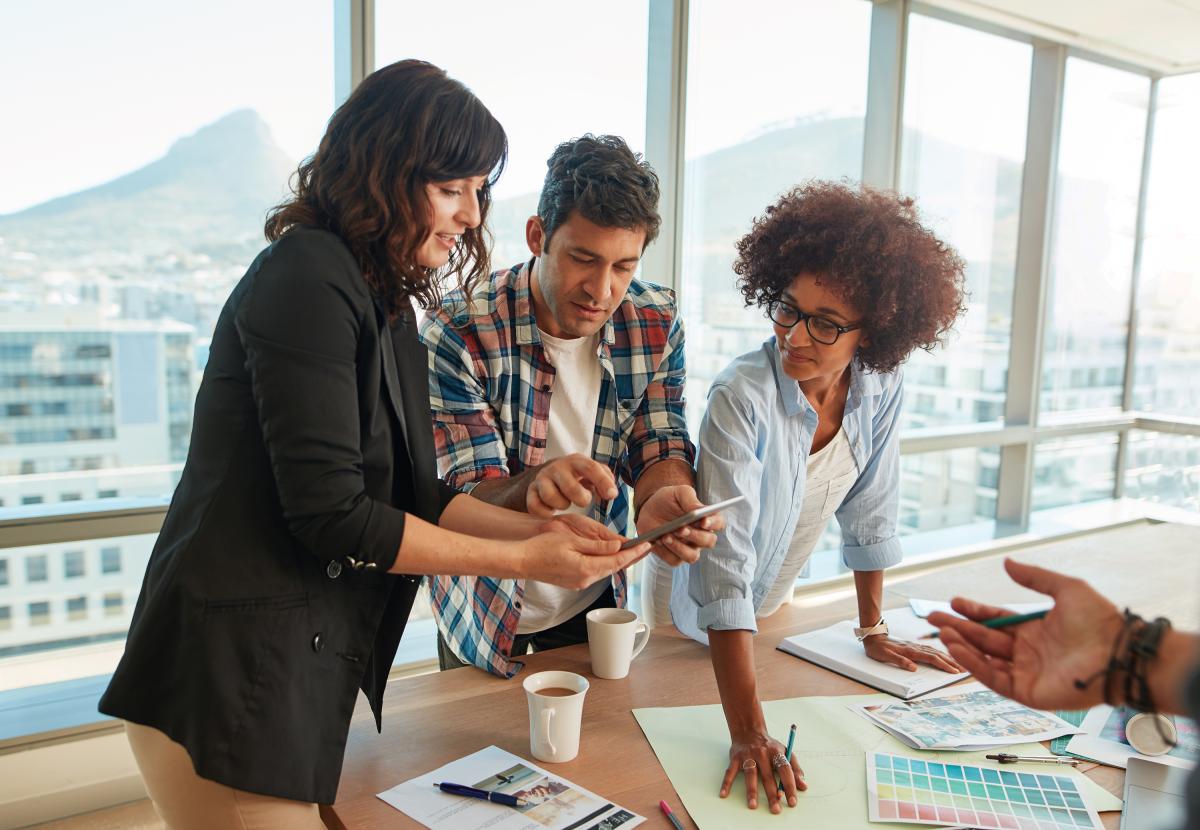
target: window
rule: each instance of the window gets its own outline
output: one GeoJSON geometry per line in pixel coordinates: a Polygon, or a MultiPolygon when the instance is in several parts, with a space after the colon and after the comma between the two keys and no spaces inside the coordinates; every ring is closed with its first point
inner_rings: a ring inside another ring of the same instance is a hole
{"type": "Polygon", "coordinates": [[[1125,496],[1200,512],[1200,437],[1169,435],[1138,430],[1129,432],[1128,457],[1124,482],[1125,496]]]}
{"type": "Polygon", "coordinates": [[[942,239],[955,248],[966,263],[968,310],[959,320],[944,349],[929,353],[917,350],[906,364],[905,427],[924,427],[1000,420],[1003,416],[1016,262],[1016,243],[1024,159],[1032,51],[1027,44],[912,13],[909,20],[901,161],[901,191],[916,198],[922,217],[942,239]]]}
{"type": "Polygon", "coordinates": [[[900,531],[902,535],[939,530],[993,520],[995,516],[996,489],[991,483],[999,454],[999,447],[983,447],[932,452],[901,456],[900,509],[900,531]]]}
{"type": "Polygon", "coordinates": [[[809,178],[861,178],[869,50],[871,3],[854,0],[804,0],[796,2],[692,0],[688,44],[681,305],[687,330],[689,422],[697,430],[711,380],[735,357],[757,347],[772,331],[761,309],[745,309],[732,272],[736,240],[749,231],[752,220],[789,188],[809,178]]]}
{"type": "Polygon", "coordinates": [[[9,583],[9,564],[8,559],[0,559],[0,587],[7,586],[9,583]]]}
{"type": "Polygon", "coordinates": [[[5,605],[0,605],[0,631],[7,631],[12,629],[12,611],[11,606],[5,605]]]}
{"type": "Polygon", "coordinates": [[[1042,383],[1041,410],[1046,413],[1120,407],[1122,383],[1108,384],[1109,377],[1124,377],[1137,209],[1150,85],[1147,77],[1070,57],[1067,64],[1056,184],[1043,369],[1050,381],[1042,383]],[[1071,368],[1066,385],[1054,369],[1071,368]]]}
{"type": "Polygon", "coordinates": [[[85,560],[83,551],[67,551],[63,553],[64,572],[65,578],[76,578],[83,577],[85,573],[85,560]]]}
{"type": "Polygon", "coordinates": [[[464,48],[459,38],[447,37],[445,10],[433,4],[424,5],[398,0],[376,0],[375,51],[377,67],[410,57],[428,60],[470,87],[506,129],[510,148],[508,165],[496,188],[490,224],[496,239],[491,262],[496,269],[521,263],[531,256],[523,238],[526,219],[535,213],[549,155],[557,144],[588,132],[621,135],[637,153],[644,149],[645,131],[648,0],[625,0],[619,14],[598,14],[590,5],[549,0],[523,0],[518,14],[511,5],[490,0],[462,0],[453,9],[487,42],[487,48],[464,48]]]}
{"type": "Polygon", "coordinates": [[[1033,509],[1039,510],[1112,498],[1114,493],[1117,447],[1117,437],[1113,435],[1081,435],[1074,437],[1041,442],[1036,446],[1033,491],[1033,509]]]}
{"type": "Polygon", "coordinates": [[[121,570],[121,551],[120,547],[106,547],[101,549],[101,573],[106,574],[119,573],[121,570]]]}
{"type": "Polygon", "coordinates": [[[71,597],[67,599],[67,615],[69,620],[76,621],[86,619],[88,604],[86,596],[71,597]]]}
{"type": "Polygon", "coordinates": [[[48,577],[48,563],[46,555],[41,554],[27,557],[25,561],[26,571],[26,581],[30,583],[43,582],[47,581],[48,577]]]}
{"type": "Polygon", "coordinates": [[[1193,417],[1200,409],[1200,374],[1196,370],[1200,354],[1200,271],[1196,239],[1195,196],[1200,190],[1200,158],[1196,151],[1196,136],[1200,135],[1200,73],[1163,79],[1159,81],[1146,206],[1138,298],[1135,409],[1193,417]]]}
{"type": "Polygon", "coordinates": [[[50,603],[47,601],[29,602],[28,607],[29,622],[31,626],[45,626],[50,624],[50,603]]]}
{"type": "Polygon", "coordinates": [[[124,600],[123,595],[119,592],[110,592],[103,595],[103,608],[105,617],[119,616],[123,614],[124,610],[124,600]]]}
{"type": "MultiPolygon", "coordinates": [[[[4,289],[0,326],[0,475],[9,505],[97,498],[167,496],[174,489],[187,448],[202,355],[228,293],[263,247],[264,211],[281,200],[298,162],[316,149],[334,105],[334,3],[212,0],[202,10],[144,0],[131,0],[102,9],[87,0],[64,0],[51,7],[38,4],[0,5],[0,31],[21,33],[5,40],[5,59],[14,65],[42,67],[0,92],[8,128],[0,170],[0,268],[4,289]],[[87,128],[86,140],[63,124],[62,112],[87,128]]],[[[73,588],[102,573],[110,573],[108,588],[137,589],[150,545],[147,536],[121,546],[124,560],[116,571],[89,571],[84,563],[100,546],[90,541],[39,550],[29,582],[47,582],[47,556],[62,562],[73,588]]],[[[53,624],[30,634],[22,621],[3,644],[26,652],[61,645],[61,627],[53,624]]],[[[113,622],[94,632],[87,618],[74,622],[69,637],[110,636],[113,622]]],[[[21,608],[44,599],[22,585],[15,592],[21,608]]]]}

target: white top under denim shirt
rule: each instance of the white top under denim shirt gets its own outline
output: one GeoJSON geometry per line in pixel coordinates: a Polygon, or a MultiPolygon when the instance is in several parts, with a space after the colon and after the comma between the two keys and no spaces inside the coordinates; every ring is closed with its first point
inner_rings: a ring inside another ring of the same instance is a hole
{"type": "MultiPolygon", "coordinates": [[[[670,613],[678,630],[707,644],[707,629],[757,631],[756,614],[774,584],[788,552],[803,505],[808,460],[819,417],[796,381],[785,374],[774,336],[759,349],[737,358],[713,382],[698,440],[697,489],[700,500],[708,504],[742,494],[747,500],[724,510],[726,525],[714,548],[703,553],[697,563],[674,569],[670,613]]],[[[842,531],[842,560],[852,570],[881,570],[899,562],[902,554],[897,534],[899,475],[899,424],[902,396],[902,372],[870,373],[854,361],[842,425],[859,475],[835,513],[842,531]]]]}

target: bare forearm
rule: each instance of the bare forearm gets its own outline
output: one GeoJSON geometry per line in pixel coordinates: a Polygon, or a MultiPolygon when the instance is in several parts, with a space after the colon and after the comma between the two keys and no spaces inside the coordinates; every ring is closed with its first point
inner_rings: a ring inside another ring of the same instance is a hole
{"type": "Polygon", "coordinates": [[[634,485],[634,500],[635,512],[641,508],[642,504],[658,490],[664,487],[678,485],[695,486],[694,471],[688,463],[679,459],[669,458],[655,463],[645,469],[634,485]]]}
{"type": "Polygon", "coordinates": [[[855,571],[854,576],[860,625],[864,628],[876,625],[882,616],[883,582],[884,571],[880,570],[873,571],[855,571]]]}
{"type": "MultiPolygon", "coordinates": [[[[522,561],[523,549],[516,542],[485,538],[452,531],[425,521],[410,513],[405,517],[405,528],[398,554],[390,572],[417,575],[486,575],[504,578],[517,578],[523,575],[522,561]]],[[[459,504],[465,500],[460,495],[452,501],[445,512],[468,509],[459,504]]]]}
{"type": "Polygon", "coordinates": [[[502,478],[492,478],[479,482],[472,490],[471,495],[481,501],[510,510],[525,512],[527,503],[526,498],[527,489],[536,476],[542,465],[531,467],[516,475],[502,478]]]}
{"type": "Polygon", "coordinates": [[[710,653],[724,712],[732,738],[737,741],[745,736],[758,733],[765,734],[765,721],[757,693],[753,655],[753,632],[746,630],[717,630],[709,629],[710,653]]]}
{"type": "Polygon", "coordinates": [[[499,540],[515,540],[526,539],[538,533],[545,520],[479,499],[474,493],[457,495],[444,510],[439,520],[439,527],[461,534],[499,540]]]}
{"type": "Polygon", "coordinates": [[[1200,635],[1189,634],[1169,629],[1163,637],[1157,656],[1149,666],[1146,675],[1152,699],[1159,710],[1166,713],[1193,715],[1187,709],[1188,705],[1184,693],[1185,685],[1192,672],[1196,671],[1200,663],[1200,635]]]}

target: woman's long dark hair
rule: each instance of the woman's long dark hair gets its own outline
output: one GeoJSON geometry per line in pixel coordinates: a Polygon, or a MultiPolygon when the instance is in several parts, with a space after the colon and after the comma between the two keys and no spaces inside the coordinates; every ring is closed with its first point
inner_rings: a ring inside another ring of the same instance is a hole
{"type": "Polygon", "coordinates": [[[464,231],[444,271],[455,275],[465,290],[488,272],[488,240],[485,225],[491,201],[490,190],[507,160],[507,138],[501,125],[466,87],[435,66],[422,61],[406,59],[369,74],[332,116],[316,153],[300,165],[292,185],[293,197],[269,211],[265,227],[266,239],[275,241],[294,225],[322,228],[340,236],[356,259],[370,287],[393,313],[413,298],[425,309],[440,302],[440,285],[435,273],[417,264],[416,253],[431,231],[425,187],[428,183],[485,175],[488,182],[479,194],[481,225],[464,231]]]}

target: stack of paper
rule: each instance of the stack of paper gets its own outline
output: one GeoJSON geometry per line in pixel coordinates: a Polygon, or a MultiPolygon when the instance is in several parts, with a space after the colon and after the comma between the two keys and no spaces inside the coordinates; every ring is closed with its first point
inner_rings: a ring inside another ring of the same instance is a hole
{"type": "Polygon", "coordinates": [[[913,749],[977,750],[1028,742],[1049,740],[1067,734],[1078,733],[1080,729],[1051,713],[1034,710],[1001,696],[978,683],[971,683],[935,696],[929,696],[916,701],[853,705],[849,707],[913,749]]]}
{"type": "MultiPolygon", "coordinates": [[[[854,636],[855,621],[847,620],[826,628],[786,638],[779,644],[778,649],[903,699],[908,700],[968,677],[969,673],[949,673],[922,664],[913,672],[876,661],[866,655],[863,645],[854,636]]],[[[907,609],[888,610],[886,617],[891,636],[903,640],[916,640],[936,629],[907,609]]],[[[925,644],[945,650],[940,640],[927,640],[925,644]]]]}
{"type": "Polygon", "coordinates": [[[379,798],[428,827],[443,830],[605,830],[632,828],[644,822],[644,818],[498,747],[489,747],[378,794],[379,798]],[[442,793],[435,785],[442,781],[521,797],[528,802],[527,807],[509,807],[487,801],[442,793]]]}

